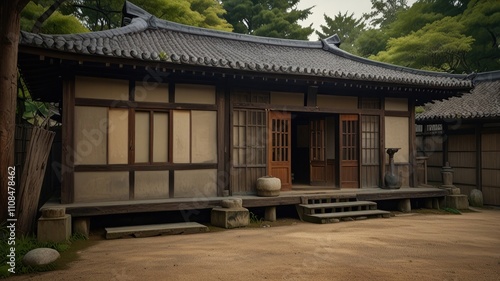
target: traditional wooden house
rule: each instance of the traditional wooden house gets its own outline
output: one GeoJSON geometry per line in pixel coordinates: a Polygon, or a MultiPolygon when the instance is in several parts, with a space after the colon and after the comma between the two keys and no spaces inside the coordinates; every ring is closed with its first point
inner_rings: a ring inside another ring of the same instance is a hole
{"type": "MultiPolygon", "coordinates": [[[[255,194],[256,178],[271,175],[281,178],[282,190],[314,188],[321,185],[323,189],[358,189],[383,186],[383,178],[388,160],[385,148],[401,148],[395,155],[396,168],[404,186],[415,187],[415,105],[468,92],[472,85],[467,76],[422,71],[372,61],[349,54],[338,48],[339,41],[337,36],[315,42],[267,38],[196,28],[158,19],[136,6],[126,2],[123,13],[123,28],[83,34],[49,35],[22,33],[19,49],[19,68],[26,84],[35,97],[48,101],[59,102],[62,110],[62,175],[61,202],[65,204],[89,203],[107,201],[131,202],[173,198],[209,198],[233,195],[255,194]]],[[[121,212],[133,212],[129,205],[121,212]]]]}
{"type": "Polygon", "coordinates": [[[454,184],[461,189],[463,194],[469,194],[471,190],[476,188],[482,190],[485,204],[494,205],[500,205],[500,71],[491,72],[478,74],[474,79],[475,86],[471,93],[441,101],[426,104],[422,113],[417,114],[416,120],[418,125],[418,155],[428,157],[428,181],[441,182],[441,169],[447,161],[454,170],[454,184]]]}

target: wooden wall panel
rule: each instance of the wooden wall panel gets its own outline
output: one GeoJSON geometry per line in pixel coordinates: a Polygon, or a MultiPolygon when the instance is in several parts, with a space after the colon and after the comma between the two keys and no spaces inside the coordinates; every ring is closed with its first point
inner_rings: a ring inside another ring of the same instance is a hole
{"type": "Polygon", "coordinates": [[[145,163],[149,162],[149,147],[150,139],[149,141],[150,133],[150,112],[136,112],[135,115],[135,163],[145,163]]]}
{"type": "Polygon", "coordinates": [[[169,130],[169,122],[168,113],[162,112],[155,112],[153,116],[154,117],[153,132],[153,162],[168,162],[168,149],[169,145],[168,142],[169,138],[168,134],[169,130]]]}
{"type": "Polygon", "coordinates": [[[173,163],[191,163],[191,130],[190,111],[186,111],[175,110],[173,113],[173,163]]]}
{"type": "Polygon", "coordinates": [[[476,150],[475,137],[474,133],[469,135],[449,135],[448,138],[448,151],[453,152],[451,151],[461,152],[468,151],[472,152],[476,150]]]}
{"type": "Polygon", "coordinates": [[[137,81],[135,87],[134,100],[140,102],[148,102],[169,103],[169,85],[167,84],[141,82],[137,81]]]}
{"type": "Polygon", "coordinates": [[[110,201],[129,200],[129,172],[75,172],[74,179],[74,202],[89,202],[110,201]]]}
{"type": "MultiPolygon", "coordinates": [[[[385,148],[401,148],[394,156],[395,163],[409,163],[409,117],[393,117],[385,116],[385,148]]],[[[388,155],[386,154],[386,163],[389,163],[388,155]]]]}
{"type": "Polygon", "coordinates": [[[128,119],[128,109],[111,108],[108,112],[108,120],[109,124],[108,131],[108,164],[128,164],[128,153],[129,149],[128,134],[128,128],[129,124],[128,119]]]}
{"type": "Polygon", "coordinates": [[[408,99],[402,98],[385,98],[385,110],[390,111],[408,111],[408,99]]]}
{"type": "Polygon", "coordinates": [[[448,154],[448,161],[451,167],[455,168],[456,167],[462,167],[475,168],[476,166],[476,151],[468,152],[463,151],[459,152],[455,152],[451,151],[448,154]]]}
{"type": "Polygon", "coordinates": [[[135,171],[134,182],[134,199],[138,200],[143,199],[150,199],[169,198],[169,171],[135,171]]]}
{"type": "Polygon", "coordinates": [[[467,168],[453,167],[452,165],[452,167],[454,171],[453,178],[453,182],[454,184],[458,184],[475,185],[476,183],[476,171],[475,167],[471,168],[467,168]]]}
{"type": "Polygon", "coordinates": [[[266,175],[266,167],[258,168],[260,167],[251,168],[244,167],[240,168],[233,168],[231,174],[231,183],[233,192],[233,196],[234,195],[256,194],[256,182],[258,178],[266,175]]]}
{"type": "Polygon", "coordinates": [[[274,105],[280,105],[299,106],[304,106],[304,94],[302,93],[297,93],[277,92],[271,92],[270,97],[270,103],[274,105]]]}
{"type": "Polygon", "coordinates": [[[174,198],[182,198],[191,197],[196,198],[213,197],[217,196],[217,169],[209,169],[205,170],[178,170],[174,172],[174,198]]]}
{"type": "Polygon", "coordinates": [[[438,182],[442,182],[442,177],[441,173],[442,167],[429,167],[429,165],[427,169],[428,171],[428,183],[430,183],[434,182],[434,183],[438,182]]]}
{"type": "Polygon", "coordinates": [[[192,124],[192,163],[217,163],[217,111],[193,111],[191,112],[192,124]]]}
{"type": "Polygon", "coordinates": [[[216,97],[215,86],[209,85],[180,84],[175,84],[175,103],[180,103],[203,104],[216,104],[216,97]]]}
{"type": "Polygon", "coordinates": [[[341,96],[323,95],[317,95],[317,106],[321,108],[344,109],[352,109],[354,110],[358,108],[358,98],[356,97],[341,96]]]}
{"type": "Polygon", "coordinates": [[[481,135],[482,152],[481,157],[482,155],[482,189],[484,201],[484,204],[500,206],[500,133],[487,133],[481,135]]]}
{"type": "Polygon", "coordinates": [[[499,170],[499,174],[500,172],[500,150],[498,151],[489,151],[485,152],[483,149],[482,158],[482,168],[485,169],[490,169],[499,170]]]}
{"type": "Polygon", "coordinates": [[[78,98],[106,99],[109,100],[129,100],[129,81],[127,80],[110,79],[78,76],[75,79],[75,97],[78,98]]]}
{"type": "Polygon", "coordinates": [[[107,164],[107,120],[108,108],[102,107],[75,106],[74,137],[74,161],[75,165],[107,164]]]}

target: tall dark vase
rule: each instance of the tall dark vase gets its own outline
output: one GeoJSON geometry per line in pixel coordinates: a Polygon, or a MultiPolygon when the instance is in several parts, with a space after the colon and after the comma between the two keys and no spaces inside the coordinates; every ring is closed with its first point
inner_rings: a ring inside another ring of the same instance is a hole
{"type": "Polygon", "coordinates": [[[390,164],[389,171],[385,173],[384,182],[385,183],[383,188],[388,189],[399,189],[401,186],[401,182],[398,176],[395,171],[394,160],[394,154],[399,151],[399,148],[387,148],[387,151],[386,151],[389,156],[389,162],[390,164]]]}

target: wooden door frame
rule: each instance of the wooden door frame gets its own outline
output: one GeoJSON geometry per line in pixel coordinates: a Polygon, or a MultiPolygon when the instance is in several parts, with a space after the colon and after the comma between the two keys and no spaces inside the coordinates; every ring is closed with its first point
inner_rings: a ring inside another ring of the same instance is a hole
{"type": "Polygon", "coordinates": [[[267,165],[268,176],[269,175],[273,176],[273,162],[273,152],[272,154],[273,146],[273,130],[272,132],[273,124],[273,120],[288,120],[287,145],[288,145],[286,159],[288,159],[286,166],[281,166],[288,169],[286,179],[281,179],[282,183],[281,190],[291,190],[292,186],[291,167],[291,133],[292,129],[291,122],[291,112],[283,111],[268,111],[268,149],[267,158],[268,156],[267,165]]]}
{"type": "Polygon", "coordinates": [[[313,118],[309,119],[309,131],[310,135],[309,142],[309,176],[310,180],[309,182],[311,186],[317,186],[328,185],[327,176],[328,169],[326,153],[327,146],[326,141],[326,118],[322,117],[317,118],[313,118]],[[322,125],[321,132],[322,130],[321,137],[323,138],[322,142],[323,152],[323,160],[314,160],[312,156],[313,142],[313,122],[320,122],[322,125]],[[313,181],[313,161],[319,165],[322,161],[323,167],[323,171],[324,177],[323,181],[313,181]]]}
{"type": "Polygon", "coordinates": [[[357,173],[357,187],[348,187],[353,188],[359,189],[360,187],[361,166],[360,163],[360,148],[361,144],[360,127],[360,114],[339,114],[339,118],[338,122],[339,126],[338,141],[339,139],[338,145],[339,155],[338,153],[339,173],[338,177],[339,181],[339,188],[348,188],[343,186],[343,167],[342,162],[344,161],[342,152],[343,142],[342,137],[343,131],[342,122],[347,120],[342,118],[345,117],[351,116],[351,118],[355,118],[355,122],[357,120],[356,135],[355,139],[357,143],[355,148],[357,165],[356,171],[357,173]]]}

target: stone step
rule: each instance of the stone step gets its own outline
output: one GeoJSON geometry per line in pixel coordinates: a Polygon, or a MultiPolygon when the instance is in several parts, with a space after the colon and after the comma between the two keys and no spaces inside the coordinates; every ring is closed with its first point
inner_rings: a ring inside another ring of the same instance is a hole
{"type": "Polygon", "coordinates": [[[115,239],[130,236],[138,238],[139,237],[148,237],[162,235],[188,234],[208,232],[209,231],[208,227],[198,223],[194,222],[183,222],[181,223],[158,224],[152,225],[126,226],[122,227],[113,227],[105,228],[106,234],[106,239],[115,239]]]}
{"type": "Polygon", "coordinates": [[[381,216],[385,218],[390,217],[390,212],[381,210],[365,210],[361,211],[354,211],[334,213],[309,214],[305,214],[303,217],[305,221],[316,223],[326,223],[333,219],[338,219],[351,217],[374,216],[381,216]]]}

